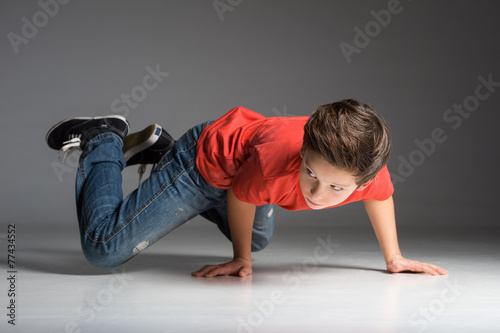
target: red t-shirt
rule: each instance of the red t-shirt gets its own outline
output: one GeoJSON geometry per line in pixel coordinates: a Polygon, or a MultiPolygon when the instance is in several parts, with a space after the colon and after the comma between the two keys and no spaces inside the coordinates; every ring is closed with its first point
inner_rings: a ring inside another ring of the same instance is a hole
{"type": "MultiPolygon", "coordinates": [[[[204,129],[198,140],[196,163],[203,178],[213,186],[224,189],[232,188],[235,195],[239,200],[259,206],[266,204],[275,204],[287,210],[312,210],[306,203],[300,188],[299,172],[302,159],[299,155],[303,140],[304,126],[309,116],[293,117],[275,117],[267,118],[257,113],[242,107],[236,107],[204,129]]],[[[361,200],[386,200],[393,194],[393,186],[386,166],[384,166],[373,181],[363,191],[355,191],[344,201],[334,207],[361,200]]]]}

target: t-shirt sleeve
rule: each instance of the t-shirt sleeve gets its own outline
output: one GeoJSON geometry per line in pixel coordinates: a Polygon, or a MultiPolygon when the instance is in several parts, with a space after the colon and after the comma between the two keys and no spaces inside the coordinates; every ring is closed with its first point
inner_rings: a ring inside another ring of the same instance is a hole
{"type": "Polygon", "coordinates": [[[216,187],[226,189],[230,187],[232,180],[238,169],[245,159],[247,141],[251,135],[243,127],[248,124],[258,120],[265,119],[265,117],[253,111],[240,107],[236,107],[207,127],[202,133],[198,142],[196,163],[203,177],[212,185],[216,187]]]}
{"type": "Polygon", "coordinates": [[[383,201],[386,200],[393,195],[394,189],[387,166],[384,166],[379,172],[376,176],[374,180],[362,191],[362,201],[373,200],[383,201]]]}

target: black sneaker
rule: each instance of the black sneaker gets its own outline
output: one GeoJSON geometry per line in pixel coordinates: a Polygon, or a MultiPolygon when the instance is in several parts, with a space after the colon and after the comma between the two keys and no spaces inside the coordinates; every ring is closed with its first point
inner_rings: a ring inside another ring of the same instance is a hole
{"type": "Polygon", "coordinates": [[[128,135],[123,142],[123,152],[128,166],[140,164],[155,164],[159,162],[162,156],[170,150],[176,142],[173,139],[160,125],[152,124],[141,131],[128,135]]]}
{"type": "Polygon", "coordinates": [[[46,142],[50,148],[61,151],[66,151],[70,149],[76,149],[83,150],[87,142],[100,134],[108,132],[112,132],[124,139],[129,130],[129,125],[127,121],[124,117],[117,115],[99,117],[76,117],[67,119],[60,122],[53,126],[48,132],[46,136],[46,142]]]}
{"type": "Polygon", "coordinates": [[[175,143],[173,139],[160,125],[152,124],[141,131],[128,135],[124,140],[123,147],[123,151],[127,165],[128,166],[140,164],[138,171],[139,175],[139,185],[146,170],[147,164],[152,164],[151,173],[154,171],[155,165],[159,162],[163,155],[171,149],[175,143]]]}

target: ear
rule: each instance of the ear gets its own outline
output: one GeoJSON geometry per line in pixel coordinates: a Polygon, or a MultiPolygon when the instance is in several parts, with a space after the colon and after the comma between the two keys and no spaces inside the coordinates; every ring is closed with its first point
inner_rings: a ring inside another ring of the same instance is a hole
{"type": "Polygon", "coordinates": [[[363,184],[356,189],[357,191],[361,191],[365,189],[373,180],[373,179],[363,184]]]}
{"type": "Polygon", "coordinates": [[[305,149],[306,149],[303,144],[300,151],[300,157],[303,158],[305,154],[305,149]]]}

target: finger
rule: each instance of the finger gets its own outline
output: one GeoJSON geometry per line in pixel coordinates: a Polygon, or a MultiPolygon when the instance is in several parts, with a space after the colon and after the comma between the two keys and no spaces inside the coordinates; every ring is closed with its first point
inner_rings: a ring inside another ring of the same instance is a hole
{"type": "Polygon", "coordinates": [[[429,266],[424,266],[423,268],[423,272],[424,272],[433,276],[439,275],[439,274],[436,270],[429,266]]]}
{"type": "Polygon", "coordinates": [[[223,269],[222,271],[220,267],[217,267],[203,275],[203,277],[208,278],[220,275],[225,275],[223,269]]]}
{"type": "Polygon", "coordinates": [[[428,274],[433,275],[433,276],[440,275],[438,271],[434,268],[435,266],[431,264],[427,263],[420,263],[420,271],[421,271],[428,274]]]}
{"type": "Polygon", "coordinates": [[[240,277],[245,277],[251,274],[252,273],[252,269],[248,267],[244,267],[240,269],[238,275],[240,277]]]}
{"type": "Polygon", "coordinates": [[[191,273],[192,275],[198,277],[203,276],[207,273],[214,269],[214,268],[218,266],[212,265],[206,265],[197,271],[191,273]]]}
{"type": "Polygon", "coordinates": [[[430,274],[432,273],[430,267],[429,269],[428,264],[413,260],[408,262],[407,269],[410,271],[417,272],[421,272],[430,274]]]}
{"type": "Polygon", "coordinates": [[[230,268],[226,266],[221,265],[216,267],[212,270],[206,273],[204,276],[205,277],[210,278],[208,277],[221,276],[226,276],[231,274],[232,272],[230,268]]]}
{"type": "Polygon", "coordinates": [[[390,264],[392,264],[391,271],[394,272],[422,272],[427,273],[433,275],[435,274],[432,269],[428,267],[428,264],[419,262],[420,261],[412,260],[406,260],[402,261],[395,261],[390,264]]]}
{"type": "Polygon", "coordinates": [[[192,275],[197,276],[199,276],[203,274],[208,271],[211,266],[212,268],[212,265],[206,265],[204,266],[200,269],[194,272],[192,272],[192,275]]]}
{"type": "Polygon", "coordinates": [[[430,264],[431,267],[437,272],[441,275],[445,275],[449,273],[448,270],[445,269],[441,267],[436,265],[430,264]]]}
{"type": "Polygon", "coordinates": [[[446,269],[439,267],[438,273],[439,271],[440,275],[445,275],[449,274],[449,271],[446,269]]]}

